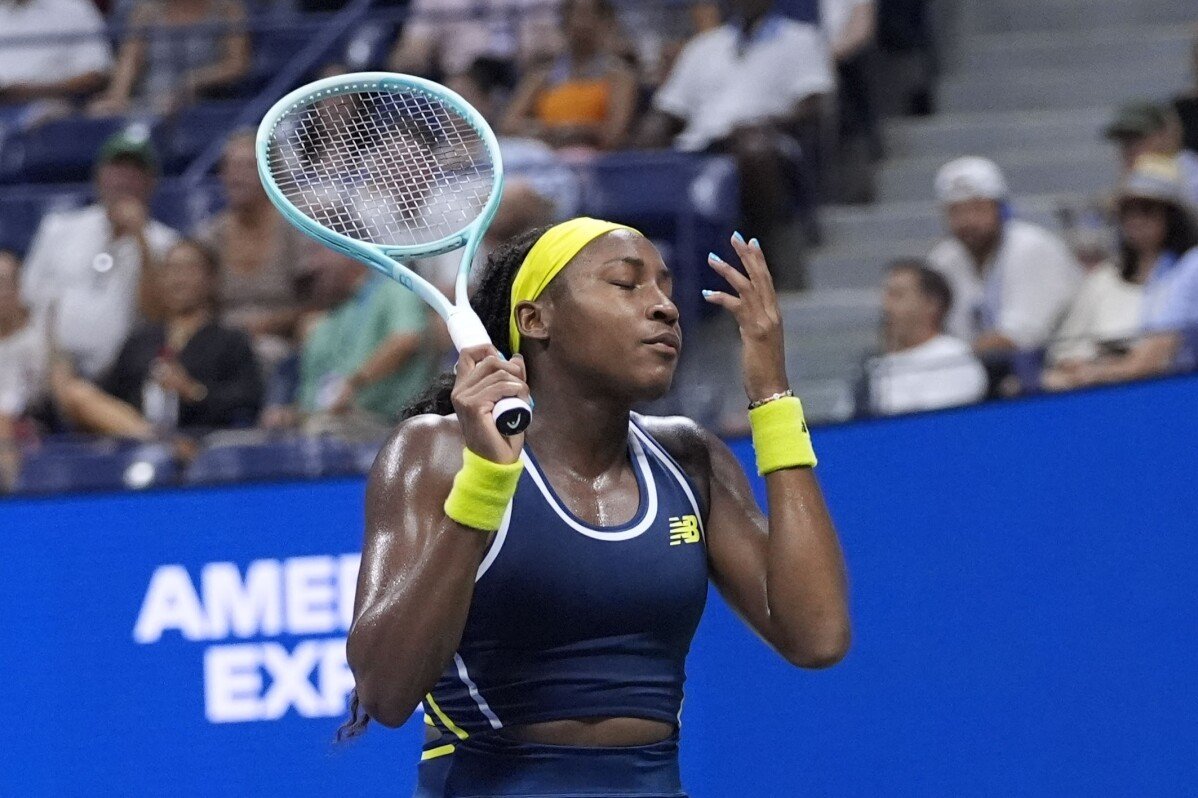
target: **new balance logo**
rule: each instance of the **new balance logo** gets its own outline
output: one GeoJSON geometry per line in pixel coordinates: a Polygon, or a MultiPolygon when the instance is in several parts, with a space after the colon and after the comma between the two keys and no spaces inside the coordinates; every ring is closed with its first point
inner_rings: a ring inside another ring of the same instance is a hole
{"type": "Polygon", "coordinates": [[[697,517],[693,515],[685,515],[680,517],[673,517],[669,518],[670,532],[670,546],[696,543],[700,541],[700,535],[697,517]]]}

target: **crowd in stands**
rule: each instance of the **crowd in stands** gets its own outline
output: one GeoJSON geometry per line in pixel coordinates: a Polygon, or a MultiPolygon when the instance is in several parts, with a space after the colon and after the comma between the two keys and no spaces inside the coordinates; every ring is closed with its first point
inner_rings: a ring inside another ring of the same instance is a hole
{"type": "MultiPolygon", "coordinates": [[[[900,260],[886,279],[884,307],[884,355],[868,364],[868,410],[881,414],[967,404],[985,396],[1010,396],[1037,390],[1058,391],[1193,370],[1198,339],[1198,184],[1194,180],[1198,154],[1182,147],[1183,130],[1179,117],[1168,105],[1146,103],[1119,108],[1104,134],[1116,144],[1122,168],[1118,186],[1105,201],[1116,230],[1115,245],[1086,260],[1060,234],[1012,216],[1011,195],[999,166],[989,159],[969,155],[945,164],[937,176],[935,188],[949,234],[916,265],[900,260]],[[903,315],[905,290],[917,288],[933,321],[912,338],[894,335],[895,317],[903,315]],[[975,367],[983,367],[987,378],[978,389],[975,367]]],[[[1195,67],[1198,74],[1198,46],[1195,42],[1195,67]]]]}
{"type": "MultiPolygon", "coordinates": [[[[233,428],[378,441],[401,411],[453,357],[448,337],[436,316],[402,287],[303,237],[274,210],[257,177],[252,129],[223,130],[219,209],[186,229],[172,229],[150,212],[164,164],[146,120],[164,119],[205,100],[249,100],[256,92],[253,24],[275,4],[222,0],[127,0],[98,5],[86,0],[0,0],[0,140],[63,117],[122,120],[94,157],[91,205],[45,214],[27,247],[0,251],[0,487],[16,484],[21,453],[48,436],[90,433],[141,441],[168,441],[181,462],[193,456],[203,434],[233,428]]],[[[576,169],[607,151],[664,148],[726,156],[737,166],[740,224],[764,242],[780,289],[806,289],[802,254],[821,242],[818,208],[826,202],[869,202],[873,168],[883,157],[882,112],[932,114],[935,53],[922,0],[744,0],[655,4],[589,0],[412,0],[382,14],[385,21],[403,20],[375,55],[361,55],[351,38],[295,81],[369,66],[440,79],[472,102],[495,127],[510,180],[485,246],[579,211],[582,187],[576,169]],[[889,100],[881,102],[875,84],[890,75],[889,100]]],[[[929,190],[943,209],[946,237],[929,252],[896,260],[883,277],[879,350],[861,369],[858,409],[862,415],[888,415],[1169,373],[1194,366],[1193,331],[1198,321],[1198,42],[1194,94],[1117,109],[1103,134],[1117,146],[1121,180],[1099,204],[1115,235],[1083,240],[1019,219],[1000,163],[967,154],[944,165],[929,190]]],[[[420,266],[447,291],[456,263],[453,255],[420,266]]],[[[320,3],[277,4],[326,11],[320,3]]]]}

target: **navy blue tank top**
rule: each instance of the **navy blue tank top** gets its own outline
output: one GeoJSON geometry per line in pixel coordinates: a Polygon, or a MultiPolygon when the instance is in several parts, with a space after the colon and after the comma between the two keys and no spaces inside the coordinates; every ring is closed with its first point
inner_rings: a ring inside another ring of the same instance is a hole
{"type": "Polygon", "coordinates": [[[695,489],[679,465],[634,419],[629,432],[629,453],[640,494],[639,509],[626,525],[596,528],[580,520],[558,499],[527,445],[522,456],[525,468],[506,514],[478,570],[473,597],[459,648],[424,704],[425,724],[441,732],[438,738],[425,744],[424,759],[452,753],[454,741],[514,725],[581,717],[637,717],[677,724],[683,696],[684,662],[706,601],[708,575],[702,516],[695,489]]]}

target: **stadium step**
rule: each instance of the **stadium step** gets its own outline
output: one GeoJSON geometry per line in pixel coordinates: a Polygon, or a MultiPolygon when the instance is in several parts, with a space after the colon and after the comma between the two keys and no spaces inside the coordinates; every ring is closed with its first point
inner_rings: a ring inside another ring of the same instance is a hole
{"type": "MultiPolygon", "coordinates": [[[[934,200],[880,203],[873,206],[836,207],[828,208],[821,217],[825,236],[832,245],[851,246],[855,243],[875,239],[893,241],[906,238],[930,239],[942,234],[944,226],[941,210],[934,200]]],[[[1018,196],[1014,203],[1016,216],[1040,225],[1051,227],[1057,224],[1056,210],[1063,203],[1074,203],[1077,195],[1065,194],[1018,196]]]]}
{"type": "Polygon", "coordinates": [[[807,266],[811,284],[820,289],[872,289],[878,287],[882,273],[890,262],[899,258],[924,256],[938,240],[939,234],[917,238],[912,237],[893,239],[886,239],[875,236],[857,241],[832,243],[822,248],[812,255],[807,266]]]}
{"type": "Polygon", "coordinates": [[[816,423],[842,420],[851,416],[853,409],[853,389],[864,358],[877,349],[881,293],[874,287],[866,290],[842,289],[818,290],[798,296],[784,297],[780,302],[786,334],[787,372],[801,386],[805,410],[809,419],[816,423]]]}
{"type": "MultiPolygon", "coordinates": [[[[1013,196],[1056,193],[1099,192],[1107,189],[1114,183],[1117,173],[1116,159],[1108,146],[1102,143],[1088,145],[1081,143],[1069,150],[1048,149],[1042,150],[1001,150],[991,153],[1004,172],[1013,196]]],[[[946,156],[925,156],[916,158],[902,158],[888,161],[878,174],[878,197],[879,201],[928,200],[933,199],[933,184],[936,173],[946,160],[946,156]]]]}
{"type": "Polygon", "coordinates": [[[1134,61],[1123,63],[1089,64],[1052,68],[1026,68],[1017,62],[1005,68],[965,72],[946,78],[938,90],[941,109],[946,112],[995,111],[1042,109],[1085,108],[1101,105],[1111,106],[1136,99],[1165,97],[1185,89],[1191,82],[1188,61],[1157,57],[1150,54],[1134,61]]]}
{"type": "Polygon", "coordinates": [[[924,119],[897,119],[886,123],[885,136],[889,152],[893,157],[942,155],[945,159],[964,154],[993,155],[1002,151],[1020,148],[1073,147],[1080,144],[1087,145],[1100,141],[1102,127],[1109,121],[1112,110],[1106,104],[1084,109],[967,113],[947,113],[924,119]]]}
{"type": "Polygon", "coordinates": [[[1163,61],[1171,65],[1184,65],[1188,63],[1194,32],[1185,26],[1171,24],[1160,26],[1122,26],[1097,28],[1074,31],[1037,31],[969,36],[960,53],[961,70],[974,73],[1005,69],[1017,64],[1024,69],[1064,68],[1084,64],[1112,64],[1122,66],[1149,57],[1155,62],[1163,61]]]}
{"type": "Polygon", "coordinates": [[[966,31],[971,33],[990,32],[1047,31],[1073,31],[1123,25],[1159,25],[1192,23],[1195,19],[1193,0],[968,0],[960,15],[966,31]]]}

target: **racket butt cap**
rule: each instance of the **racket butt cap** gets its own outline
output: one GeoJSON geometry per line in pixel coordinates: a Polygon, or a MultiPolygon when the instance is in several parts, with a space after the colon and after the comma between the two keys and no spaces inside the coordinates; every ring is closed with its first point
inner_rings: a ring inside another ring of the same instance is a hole
{"type": "Polygon", "coordinates": [[[492,411],[492,416],[500,433],[506,436],[520,434],[530,425],[532,412],[531,407],[522,399],[515,397],[507,397],[496,403],[492,411]]]}

